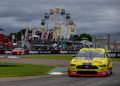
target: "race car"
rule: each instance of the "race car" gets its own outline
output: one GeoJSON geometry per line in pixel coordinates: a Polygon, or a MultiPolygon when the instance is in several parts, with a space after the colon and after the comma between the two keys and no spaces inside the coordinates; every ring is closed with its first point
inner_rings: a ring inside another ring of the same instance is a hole
{"type": "Polygon", "coordinates": [[[26,54],[26,52],[24,48],[16,48],[12,50],[12,54],[15,55],[21,55],[26,54]]]}
{"type": "Polygon", "coordinates": [[[68,68],[68,75],[71,76],[110,76],[108,75],[112,74],[112,59],[108,57],[107,56],[106,50],[102,48],[82,48],[77,54],[71,61],[68,68]]]}

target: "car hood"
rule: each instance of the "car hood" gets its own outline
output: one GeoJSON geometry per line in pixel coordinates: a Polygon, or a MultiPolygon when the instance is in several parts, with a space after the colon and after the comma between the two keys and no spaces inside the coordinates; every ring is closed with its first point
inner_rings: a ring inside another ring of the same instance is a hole
{"type": "Polygon", "coordinates": [[[73,59],[72,59],[70,63],[71,64],[81,65],[86,64],[98,65],[107,64],[108,61],[107,58],[100,58],[96,57],[92,58],[81,57],[77,57],[73,59]]]}

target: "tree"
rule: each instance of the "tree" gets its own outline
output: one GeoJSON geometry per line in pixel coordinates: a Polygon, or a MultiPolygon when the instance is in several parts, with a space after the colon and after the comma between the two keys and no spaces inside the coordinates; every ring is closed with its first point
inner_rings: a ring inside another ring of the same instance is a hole
{"type": "Polygon", "coordinates": [[[74,35],[73,38],[74,40],[78,41],[79,39],[79,35],[74,35]]]}
{"type": "Polygon", "coordinates": [[[22,29],[15,34],[17,35],[15,35],[17,40],[20,41],[21,39],[22,33],[24,36],[26,29],[22,29]]]}
{"type": "Polygon", "coordinates": [[[83,40],[87,40],[91,42],[92,40],[92,36],[89,34],[84,33],[79,36],[80,41],[83,40]]]}

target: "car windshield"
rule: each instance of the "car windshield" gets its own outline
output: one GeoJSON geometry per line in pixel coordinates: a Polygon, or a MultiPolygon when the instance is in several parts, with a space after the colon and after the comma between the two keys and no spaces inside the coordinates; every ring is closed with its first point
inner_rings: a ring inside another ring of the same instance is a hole
{"type": "Polygon", "coordinates": [[[77,57],[92,57],[92,58],[96,57],[100,58],[104,58],[104,53],[103,52],[99,52],[95,51],[97,52],[93,51],[95,52],[89,51],[85,52],[78,52],[77,57]]]}

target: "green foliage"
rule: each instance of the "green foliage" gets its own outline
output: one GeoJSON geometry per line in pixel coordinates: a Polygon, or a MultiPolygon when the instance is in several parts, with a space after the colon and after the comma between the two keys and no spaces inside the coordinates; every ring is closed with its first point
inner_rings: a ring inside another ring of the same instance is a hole
{"type": "Polygon", "coordinates": [[[74,35],[73,38],[75,41],[79,41],[84,40],[92,41],[92,38],[90,34],[83,33],[83,34],[78,35],[74,35]]]}
{"type": "Polygon", "coordinates": [[[4,35],[5,38],[10,39],[10,36],[8,35],[4,35]]]}
{"type": "Polygon", "coordinates": [[[81,40],[79,41],[84,40],[92,41],[92,38],[90,34],[82,33],[84,34],[81,34],[79,38],[81,40]]]}
{"type": "Polygon", "coordinates": [[[79,35],[75,35],[73,36],[74,40],[79,41],[79,35]]]}
{"type": "Polygon", "coordinates": [[[120,58],[112,58],[112,61],[120,62],[120,58]]]}
{"type": "Polygon", "coordinates": [[[16,38],[19,42],[21,39],[21,35],[23,34],[24,36],[26,29],[22,29],[16,33],[16,38]]]}
{"type": "Polygon", "coordinates": [[[26,29],[21,29],[21,30],[17,32],[11,33],[8,35],[6,35],[6,39],[7,38],[11,40],[13,34],[14,36],[15,34],[15,41],[20,41],[21,39],[21,37],[22,33],[24,36],[26,29]]]}

